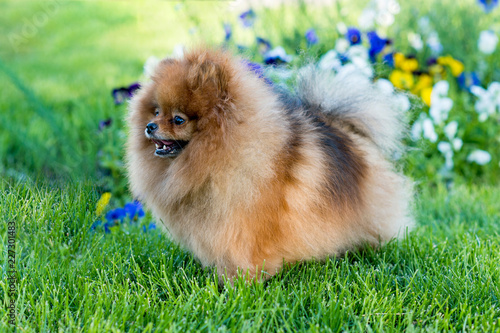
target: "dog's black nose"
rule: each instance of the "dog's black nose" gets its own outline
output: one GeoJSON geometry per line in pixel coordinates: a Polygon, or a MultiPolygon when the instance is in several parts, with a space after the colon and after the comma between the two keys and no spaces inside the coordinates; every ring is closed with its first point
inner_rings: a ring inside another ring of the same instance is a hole
{"type": "Polygon", "coordinates": [[[157,131],[158,125],[155,123],[149,123],[148,125],[147,123],[146,130],[148,134],[152,134],[156,129],[157,131]]]}

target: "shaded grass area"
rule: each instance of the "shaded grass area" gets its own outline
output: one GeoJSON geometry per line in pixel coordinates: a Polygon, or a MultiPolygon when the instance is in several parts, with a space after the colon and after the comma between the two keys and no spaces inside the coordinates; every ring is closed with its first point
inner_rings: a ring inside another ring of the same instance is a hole
{"type": "MultiPolygon", "coordinates": [[[[366,331],[374,330],[397,331],[408,329],[436,331],[491,331],[500,329],[500,269],[498,263],[500,248],[500,190],[496,188],[457,188],[449,191],[442,187],[424,190],[416,207],[420,224],[409,237],[398,242],[394,241],[377,251],[368,250],[320,263],[305,263],[294,265],[266,283],[249,286],[240,281],[219,287],[215,273],[202,267],[190,256],[155,230],[144,232],[138,223],[126,223],[110,234],[91,229],[97,196],[93,185],[82,183],[70,185],[48,186],[28,182],[2,181],[1,186],[1,262],[6,263],[6,221],[15,221],[17,225],[17,269],[19,273],[17,308],[18,327],[24,331],[84,330],[89,332],[116,331],[184,331],[188,330],[255,331],[337,331],[341,330],[366,331]]],[[[6,302],[6,266],[3,264],[0,278],[2,304],[6,302]]],[[[2,307],[0,315],[3,330],[7,327],[7,311],[2,307]]],[[[141,223],[148,224],[149,216],[141,223]]]]}

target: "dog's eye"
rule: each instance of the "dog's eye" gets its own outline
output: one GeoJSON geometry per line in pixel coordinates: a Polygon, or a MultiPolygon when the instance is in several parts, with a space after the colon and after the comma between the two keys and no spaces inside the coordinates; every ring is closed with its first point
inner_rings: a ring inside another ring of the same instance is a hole
{"type": "Polygon", "coordinates": [[[180,125],[184,123],[185,121],[182,117],[178,116],[175,116],[173,119],[173,123],[176,125],[180,125]]]}
{"type": "Polygon", "coordinates": [[[160,112],[158,107],[156,110],[155,108],[155,114],[154,112],[155,116],[158,116],[160,112]]]}

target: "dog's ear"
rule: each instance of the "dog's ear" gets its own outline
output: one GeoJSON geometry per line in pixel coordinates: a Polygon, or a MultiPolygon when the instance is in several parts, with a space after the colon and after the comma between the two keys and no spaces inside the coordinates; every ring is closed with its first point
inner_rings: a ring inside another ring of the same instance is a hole
{"type": "Polygon", "coordinates": [[[228,72],[226,67],[222,60],[218,59],[212,59],[204,54],[198,56],[196,60],[191,63],[190,69],[188,75],[188,84],[190,89],[194,91],[200,89],[212,90],[216,95],[218,97],[224,99],[227,97],[228,82],[229,78],[228,72]]]}

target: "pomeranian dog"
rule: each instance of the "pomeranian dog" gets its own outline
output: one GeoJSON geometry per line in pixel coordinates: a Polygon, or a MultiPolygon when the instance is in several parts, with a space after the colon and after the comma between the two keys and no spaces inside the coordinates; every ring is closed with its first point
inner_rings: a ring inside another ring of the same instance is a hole
{"type": "Polygon", "coordinates": [[[405,127],[402,116],[391,103],[391,97],[378,91],[368,79],[351,73],[345,75],[322,71],[311,65],[299,72],[295,91],[279,89],[252,71],[244,60],[230,55],[227,51],[201,48],[189,52],[180,59],[164,59],[158,64],[151,78],[132,99],[128,119],[127,165],[131,191],[163,223],[171,237],[192,252],[204,266],[215,266],[220,277],[234,278],[240,270],[248,278],[265,279],[277,273],[284,264],[339,255],[366,245],[376,246],[402,234],[413,224],[410,212],[411,184],[394,167],[391,158],[400,148],[400,140],[405,127]]]}

